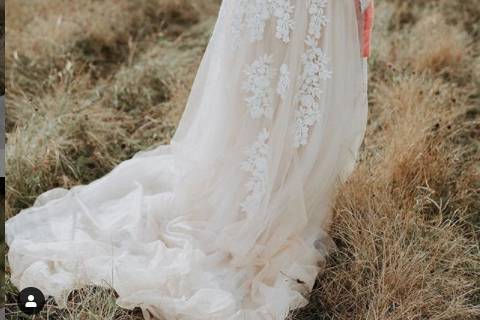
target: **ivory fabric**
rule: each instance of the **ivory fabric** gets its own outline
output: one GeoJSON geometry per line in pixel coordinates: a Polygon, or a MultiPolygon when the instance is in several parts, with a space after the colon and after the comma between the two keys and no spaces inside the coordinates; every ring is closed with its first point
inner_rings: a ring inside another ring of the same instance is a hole
{"type": "Polygon", "coordinates": [[[33,286],[54,297],[60,306],[64,306],[67,294],[73,289],[91,285],[113,287],[119,295],[117,303],[124,308],[142,307],[146,318],[194,320],[236,320],[285,319],[291,309],[304,306],[330,242],[326,234],[332,205],[332,195],[339,181],[346,178],[351,171],[365,131],[367,113],[366,62],[361,53],[361,33],[357,2],[350,0],[224,0],[212,36],[197,74],[186,109],[171,144],[145,151],[118,165],[113,171],[97,181],[68,190],[55,188],[39,196],[34,205],[5,222],[12,282],[20,289],[33,286]]]}

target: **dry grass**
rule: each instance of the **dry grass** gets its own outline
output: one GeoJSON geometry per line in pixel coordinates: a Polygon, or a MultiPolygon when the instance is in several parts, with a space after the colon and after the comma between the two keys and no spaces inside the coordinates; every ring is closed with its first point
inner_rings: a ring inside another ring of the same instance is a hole
{"type": "Polygon", "coordinates": [[[193,5],[186,1],[173,0],[165,1],[143,0],[137,3],[132,13],[125,8],[133,4],[129,1],[111,1],[50,2],[7,1],[7,98],[8,102],[7,135],[9,147],[7,158],[8,175],[7,180],[8,189],[6,208],[8,217],[29,205],[40,192],[56,186],[69,186],[90,181],[108,172],[116,163],[153,144],[168,142],[179,119],[195,70],[205,46],[214,20],[212,8],[207,7],[200,1],[193,5]],[[14,21],[17,12],[31,19],[31,23],[14,21]],[[44,35],[55,32],[60,34],[47,41],[44,35]],[[98,7],[111,7],[105,11],[98,7]]]}
{"type": "MultiPolygon", "coordinates": [[[[331,319],[476,319],[480,317],[480,77],[480,10],[475,0],[429,0],[421,1],[377,0],[377,21],[370,77],[370,118],[358,168],[338,194],[331,232],[338,248],[329,258],[325,272],[320,276],[308,306],[291,314],[295,320],[331,319]]],[[[125,0],[85,0],[73,1],[7,0],[6,88],[8,103],[7,136],[8,141],[6,213],[9,217],[31,204],[38,194],[55,186],[69,186],[94,180],[134,153],[155,144],[168,142],[181,115],[193,76],[209,36],[219,1],[151,0],[129,1],[125,0]]],[[[116,308],[114,292],[90,288],[73,294],[67,310],[60,310],[51,303],[42,317],[54,319],[141,319],[141,314],[116,308]]],[[[7,310],[13,320],[20,316],[12,304],[16,290],[7,280],[7,310]]]]}
{"type": "Polygon", "coordinates": [[[452,17],[451,4],[439,1],[434,5],[416,6],[410,3],[384,1],[379,3],[375,48],[372,60],[370,121],[360,164],[351,179],[339,192],[332,230],[338,249],[329,259],[326,272],[320,276],[309,306],[296,313],[294,319],[477,319],[480,315],[480,165],[480,127],[479,88],[472,70],[478,68],[478,48],[473,47],[473,39],[478,40],[478,33],[469,32],[459,23],[450,25],[444,16],[452,17]]]}

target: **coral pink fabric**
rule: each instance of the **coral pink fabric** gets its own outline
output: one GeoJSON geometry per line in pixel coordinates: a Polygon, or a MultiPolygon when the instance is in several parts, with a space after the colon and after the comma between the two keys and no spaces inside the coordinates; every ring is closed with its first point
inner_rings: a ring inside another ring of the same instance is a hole
{"type": "Polygon", "coordinates": [[[373,27],[374,11],[374,5],[372,0],[364,13],[364,20],[363,41],[363,55],[364,57],[368,57],[370,56],[371,48],[371,36],[373,27]]]}
{"type": "MultiPolygon", "coordinates": [[[[362,56],[369,58],[371,51],[371,38],[373,26],[374,16],[374,5],[373,0],[370,0],[368,6],[362,13],[363,17],[362,16],[363,24],[362,22],[363,27],[362,34],[362,56]]],[[[360,1],[362,0],[357,0],[358,5],[360,8],[360,1]]]]}

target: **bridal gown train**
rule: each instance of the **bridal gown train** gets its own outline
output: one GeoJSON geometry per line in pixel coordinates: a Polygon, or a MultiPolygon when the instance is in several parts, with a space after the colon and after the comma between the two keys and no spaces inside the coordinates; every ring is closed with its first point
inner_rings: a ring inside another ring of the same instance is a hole
{"type": "Polygon", "coordinates": [[[70,290],[90,285],[113,287],[118,294],[117,304],[126,308],[141,307],[146,317],[162,319],[229,320],[285,319],[291,309],[304,306],[328,247],[326,231],[335,188],[351,171],[365,131],[367,112],[365,59],[361,56],[361,16],[356,1],[350,0],[224,0],[210,41],[193,86],[186,109],[171,144],[139,153],[99,180],[70,190],[54,189],[39,196],[32,207],[5,222],[12,282],[19,288],[33,286],[54,297],[60,306],[64,306],[70,290]]]}

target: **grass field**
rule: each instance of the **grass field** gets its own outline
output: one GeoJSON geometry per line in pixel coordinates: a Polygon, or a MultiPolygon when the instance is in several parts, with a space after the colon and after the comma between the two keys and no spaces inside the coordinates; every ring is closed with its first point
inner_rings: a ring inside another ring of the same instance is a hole
{"type": "MultiPolygon", "coordinates": [[[[377,16],[370,70],[370,110],[368,128],[357,169],[338,194],[331,233],[338,248],[329,258],[306,308],[292,312],[293,320],[341,319],[403,320],[408,319],[480,319],[480,48],[480,7],[477,0],[377,0],[377,16]]],[[[6,49],[7,139],[6,216],[10,217],[31,204],[40,193],[57,186],[68,187],[97,179],[137,151],[170,141],[180,117],[196,70],[212,29],[219,2],[212,0],[75,0],[6,0],[6,49]]],[[[115,292],[89,287],[73,295],[66,310],[60,310],[51,302],[39,319],[142,319],[139,312],[119,309],[115,304],[115,292]]],[[[16,290],[9,281],[6,265],[6,309],[8,319],[24,319],[13,304],[16,290]]]]}

